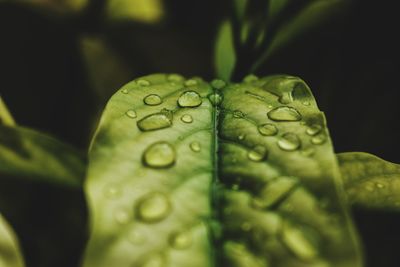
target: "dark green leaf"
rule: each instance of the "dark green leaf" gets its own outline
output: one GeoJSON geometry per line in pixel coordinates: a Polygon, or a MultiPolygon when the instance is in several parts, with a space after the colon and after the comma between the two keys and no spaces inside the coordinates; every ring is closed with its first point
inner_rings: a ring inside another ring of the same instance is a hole
{"type": "Polygon", "coordinates": [[[21,127],[9,127],[0,125],[0,174],[2,179],[5,176],[10,176],[17,177],[21,179],[70,187],[80,187],[83,181],[86,166],[84,157],[73,148],[53,138],[29,129],[21,127]]]}
{"type": "Polygon", "coordinates": [[[233,31],[231,23],[228,21],[226,21],[221,24],[217,37],[215,45],[215,56],[214,54],[215,61],[214,63],[217,76],[222,79],[226,80],[230,80],[233,71],[235,66],[236,60],[236,55],[233,36],[233,31]]]}
{"type": "Polygon", "coordinates": [[[344,187],[350,203],[356,206],[384,210],[400,210],[400,165],[386,161],[371,154],[359,152],[339,153],[337,156],[340,166],[344,187]]]}
{"type": "Polygon", "coordinates": [[[17,238],[12,229],[8,224],[0,213],[0,267],[21,267],[25,266],[19,245],[17,239],[17,238]]]}
{"type": "Polygon", "coordinates": [[[323,113],[319,111],[315,101],[307,85],[299,78],[287,76],[274,76],[258,79],[254,76],[249,76],[244,84],[228,86],[224,91],[224,99],[219,127],[220,140],[219,149],[219,176],[223,187],[219,192],[221,199],[220,218],[223,229],[222,241],[224,266],[355,266],[363,266],[356,234],[353,228],[340,184],[340,173],[333,150],[323,113]]]}

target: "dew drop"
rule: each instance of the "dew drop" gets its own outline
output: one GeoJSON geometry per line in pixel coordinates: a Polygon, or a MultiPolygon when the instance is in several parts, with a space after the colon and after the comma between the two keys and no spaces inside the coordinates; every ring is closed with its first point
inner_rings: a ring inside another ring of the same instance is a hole
{"type": "Polygon", "coordinates": [[[288,151],[292,151],[296,150],[300,147],[301,143],[300,139],[299,138],[296,134],[292,133],[286,133],[280,137],[277,142],[278,146],[283,150],[288,151]]]}
{"type": "Polygon", "coordinates": [[[193,142],[191,142],[190,145],[190,149],[194,152],[200,152],[201,148],[201,146],[199,142],[195,141],[193,142]]]}
{"type": "Polygon", "coordinates": [[[191,123],[193,122],[193,118],[192,116],[188,114],[185,114],[181,116],[181,121],[185,123],[191,123]]]}
{"type": "Polygon", "coordinates": [[[264,209],[272,206],[281,199],[296,186],[297,180],[292,177],[285,176],[281,176],[263,186],[257,196],[253,198],[251,204],[254,208],[259,209],[264,209]]]}
{"type": "Polygon", "coordinates": [[[167,80],[171,82],[180,82],[184,80],[184,77],[178,74],[170,74],[169,76],[168,74],[167,80]]]}
{"type": "Polygon", "coordinates": [[[310,104],[310,102],[308,101],[304,101],[301,103],[305,106],[309,106],[310,104]]]}
{"type": "Polygon", "coordinates": [[[192,243],[192,235],[189,233],[191,232],[177,232],[170,235],[169,242],[171,246],[172,247],[179,250],[184,249],[186,249],[190,247],[192,243]]]}
{"type": "Polygon", "coordinates": [[[320,134],[315,136],[311,139],[311,143],[316,145],[320,145],[324,143],[325,143],[326,139],[326,138],[325,134],[320,134]]]}
{"type": "Polygon", "coordinates": [[[163,220],[170,214],[171,210],[171,204],[168,198],[165,194],[158,192],[152,192],[139,199],[136,205],[135,209],[137,218],[143,222],[150,223],[155,223],[159,222],[163,220]]]}
{"type": "Polygon", "coordinates": [[[303,260],[311,260],[316,257],[318,253],[317,249],[308,239],[305,235],[303,231],[287,224],[283,228],[282,236],[282,240],[291,251],[299,258],[303,260]]]}
{"type": "Polygon", "coordinates": [[[307,126],[306,132],[308,135],[313,136],[321,132],[322,128],[322,126],[318,124],[313,124],[315,125],[312,125],[308,127],[307,126]]]}
{"type": "Polygon", "coordinates": [[[142,131],[146,131],[157,130],[165,128],[172,126],[172,111],[164,109],[160,112],[156,113],[146,116],[137,122],[137,124],[138,128],[142,131]]]}
{"type": "Polygon", "coordinates": [[[258,145],[254,147],[248,153],[248,157],[250,160],[258,162],[264,160],[267,154],[267,148],[261,145],[258,145]]]}
{"type": "Polygon", "coordinates": [[[146,241],[146,236],[144,236],[141,232],[136,229],[134,229],[129,233],[128,240],[134,245],[141,245],[145,243],[146,241]]]}
{"type": "Polygon", "coordinates": [[[197,81],[193,79],[190,79],[184,82],[185,86],[194,86],[198,84],[198,82],[197,81]]]}
{"type": "Polygon", "coordinates": [[[120,194],[122,193],[120,187],[114,184],[110,184],[110,185],[105,186],[104,191],[104,195],[106,198],[113,199],[117,198],[122,195],[120,194]]]}
{"type": "Polygon", "coordinates": [[[211,86],[216,89],[221,89],[225,87],[226,86],[226,82],[220,79],[213,79],[215,80],[211,81],[211,86]]]}
{"type": "Polygon", "coordinates": [[[120,91],[124,94],[128,94],[129,90],[128,92],[128,89],[125,88],[120,91]]]}
{"type": "Polygon", "coordinates": [[[215,106],[219,106],[223,100],[223,95],[218,92],[215,92],[210,94],[209,93],[208,98],[213,105],[215,106]]]}
{"type": "Polygon", "coordinates": [[[121,224],[127,224],[129,222],[130,218],[129,213],[123,208],[118,208],[114,213],[114,217],[117,222],[121,224]]]}
{"type": "Polygon", "coordinates": [[[187,91],[182,93],[178,100],[178,105],[181,107],[196,107],[201,105],[202,104],[202,100],[200,95],[197,92],[193,91],[187,91]]]}
{"type": "Polygon", "coordinates": [[[246,76],[245,76],[243,80],[243,82],[247,83],[251,83],[257,81],[259,78],[255,75],[251,74],[246,76]]]}
{"type": "Polygon", "coordinates": [[[135,110],[134,110],[131,109],[127,111],[126,114],[129,118],[136,118],[137,116],[137,114],[135,110]]]}
{"type": "Polygon", "coordinates": [[[298,121],[302,119],[302,117],[298,111],[294,108],[285,106],[281,106],[273,109],[268,112],[267,115],[271,120],[278,121],[298,121]]]}
{"type": "Polygon", "coordinates": [[[310,157],[314,155],[315,153],[315,149],[312,147],[308,147],[308,148],[301,150],[301,154],[305,156],[310,157]]]}
{"type": "Polygon", "coordinates": [[[155,254],[157,255],[153,255],[145,260],[141,265],[140,263],[140,267],[165,267],[165,256],[164,256],[161,254],[155,254]]]}
{"type": "Polygon", "coordinates": [[[151,95],[147,95],[143,100],[143,102],[147,105],[153,106],[160,105],[162,102],[162,100],[160,96],[156,94],[149,94],[151,95]]]}
{"type": "Polygon", "coordinates": [[[176,154],[175,156],[175,151],[172,145],[167,142],[163,141],[162,141],[151,144],[144,152],[143,157],[143,161],[145,165],[154,168],[162,168],[171,167],[175,162],[176,154]]]}
{"type": "Polygon", "coordinates": [[[276,126],[275,125],[270,123],[266,123],[258,126],[258,130],[261,135],[268,136],[273,136],[277,134],[278,132],[278,130],[276,126]]]}
{"type": "Polygon", "coordinates": [[[151,83],[147,80],[143,79],[139,79],[137,82],[138,85],[141,86],[149,86],[151,83]]]}
{"type": "Polygon", "coordinates": [[[292,92],[282,92],[280,97],[278,98],[280,99],[278,99],[281,104],[288,104],[292,102],[293,102],[292,92]]]}
{"type": "Polygon", "coordinates": [[[236,118],[241,118],[245,117],[245,115],[242,111],[238,110],[234,110],[233,113],[233,117],[236,118]]]}

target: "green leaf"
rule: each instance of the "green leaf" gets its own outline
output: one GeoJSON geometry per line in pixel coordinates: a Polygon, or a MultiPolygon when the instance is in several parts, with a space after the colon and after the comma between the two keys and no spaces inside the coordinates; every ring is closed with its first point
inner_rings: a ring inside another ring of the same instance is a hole
{"type": "MultiPolygon", "coordinates": [[[[314,28],[319,27],[344,10],[351,4],[351,1],[339,0],[314,0],[306,6],[296,15],[285,23],[277,30],[275,35],[270,39],[271,41],[266,45],[266,49],[261,53],[251,69],[252,72],[256,71],[259,67],[267,61],[271,55],[308,31],[314,28]]],[[[280,7],[278,6],[272,10],[280,11],[280,7]]]]}
{"type": "Polygon", "coordinates": [[[171,75],[155,74],[138,79],[127,84],[111,98],[102,116],[101,121],[91,146],[89,158],[88,178],[85,187],[91,213],[91,237],[87,248],[83,266],[87,267],[132,266],[164,266],[164,261],[168,261],[170,266],[188,266],[199,267],[212,266],[213,252],[208,234],[209,222],[212,216],[211,202],[210,198],[214,172],[213,159],[214,134],[213,125],[213,108],[207,97],[212,91],[210,86],[199,78],[185,80],[179,75],[171,75]]]}
{"type": "Polygon", "coordinates": [[[220,78],[226,80],[230,80],[236,63],[236,55],[234,43],[232,24],[228,21],[224,21],[221,25],[218,32],[217,37],[215,44],[215,51],[214,60],[216,75],[220,78]]]}
{"type": "Polygon", "coordinates": [[[106,107],[90,149],[88,177],[85,187],[90,210],[91,234],[84,260],[84,267],[100,266],[184,266],[205,267],[212,266],[263,267],[318,266],[357,267],[362,266],[359,244],[349,214],[341,184],[340,172],[328,133],[324,115],[319,110],[307,85],[299,78],[281,75],[259,79],[254,76],[247,77],[244,83],[226,85],[221,79],[211,82],[212,87],[200,79],[185,80],[179,75],[156,74],[137,79],[121,88],[111,99],[106,107]]]}
{"type": "Polygon", "coordinates": [[[10,176],[24,180],[53,184],[70,187],[80,187],[83,181],[86,166],[84,157],[71,147],[53,138],[29,129],[21,127],[9,127],[0,125],[0,180],[10,176]]]}
{"type": "Polygon", "coordinates": [[[245,83],[231,85],[224,89],[224,99],[221,110],[221,119],[219,125],[219,152],[220,204],[219,213],[222,226],[222,251],[223,266],[362,266],[357,237],[352,225],[341,186],[340,173],[329,135],[324,115],[319,110],[308,86],[299,78],[281,75],[258,79],[254,76],[245,77],[245,83]]]}
{"type": "Polygon", "coordinates": [[[347,194],[349,202],[356,206],[366,208],[373,209],[400,210],[400,165],[386,161],[380,158],[370,154],[361,152],[350,152],[337,154],[345,190],[347,194]]]}
{"type": "Polygon", "coordinates": [[[0,97],[0,124],[6,125],[9,126],[15,126],[15,121],[8,109],[6,105],[1,96],[0,97]]]}
{"type": "Polygon", "coordinates": [[[33,8],[41,10],[51,11],[52,13],[64,15],[65,14],[75,14],[82,11],[88,4],[89,0],[60,0],[56,1],[42,0],[0,0],[0,4],[4,2],[5,3],[15,3],[33,7],[33,8]]]}
{"type": "Polygon", "coordinates": [[[20,248],[18,243],[17,238],[12,229],[0,213],[0,267],[21,267],[25,266],[20,248]]]}

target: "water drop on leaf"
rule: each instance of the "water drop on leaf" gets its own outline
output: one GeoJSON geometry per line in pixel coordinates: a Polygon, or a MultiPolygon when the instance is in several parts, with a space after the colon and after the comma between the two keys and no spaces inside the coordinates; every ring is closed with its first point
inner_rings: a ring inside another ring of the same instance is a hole
{"type": "Polygon", "coordinates": [[[191,232],[177,232],[170,235],[169,242],[172,248],[173,247],[175,249],[186,249],[190,247],[192,243],[192,237],[190,233],[191,232]]]}
{"type": "Polygon", "coordinates": [[[281,106],[273,109],[267,113],[267,115],[271,120],[278,121],[298,121],[302,119],[302,117],[298,111],[294,108],[285,106],[281,106]]]}
{"type": "Polygon", "coordinates": [[[311,139],[311,143],[317,145],[321,145],[321,144],[325,143],[326,139],[326,138],[325,134],[320,134],[316,136],[315,136],[311,139]]]}
{"type": "Polygon", "coordinates": [[[200,95],[197,92],[193,91],[187,91],[183,93],[182,93],[178,100],[178,105],[181,107],[196,107],[201,105],[202,104],[202,100],[200,95]]]}
{"type": "Polygon", "coordinates": [[[211,82],[211,86],[216,89],[221,89],[225,87],[226,86],[226,82],[220,79],[215,79],[211,82]]]}
{"type": "Polygon", "coordinates": [[[124,94],[128,94],[129,90],[128,92],[128,89],[125,88],[120,91],[124,94]]]}
{"type": "Polygon", "coordinates": [[[198,84],[198,82],[197,81],[193,79],[190,79],[188,80],[184,83],[186,87],[187,86],[194,86],[198,84]]]}
{"type": "Polygon", "coordinates": [[[152,192],[139,199],[135,207],[136,217],[141,221],[147,223],[155,223],[159,222],[163,220],[170,214],[171,210],[171,204],[168,197],[164,194],[159,192],[152,192]]]}
{"type": "Polygon", "coordinates": [[[130,118],[136,118],[137,116],[136,111],[131,109],[132,110],[128,110],[126,113],[126,115],[130,118]]]}
{"type": "Polygon", "coordinates": [[[196,141],[190,143],[190,147],[193,152],[199,152],[201,149],[200,143],[196,141]]]}
{"type": "Polygon", "coordinates": [[[290,224],[285,224],[282,234],[282,240],[291,251],[299,258],[303,260],[312,260],[317,256],[318,252],[316,247],[309,241],[305,235],[301,230],[289,225],[290,224]]]}
{"type": "Polygon", "coordinates": [[[129,222],[130,218],[129,214],[126,210],[125,208],[118,208],[114,213],[114,217],[117,222],[121,224],[127,224],[129,222]]]}
{"type": "Polygon", "coordinates": [[[168,74],[167,80],[171,82],[180,82],[184,80],[184,77],[178,74],[170,74],[169,76],[168,74]]]}
{"type": "Polygon", "coordinates": [[[313,136],[321,132],[322,128],[322,126],[318,124],[313,124],[315,125],[312,125],[308,127],[307,126],[306,132],[308,135],[313,136]]]}
{"type": "Polygon", "coordinates": [[[149,94],[151,95],[147,95],[143,100],[143,102],[147,105],[153,106],[160,105],[162,102],[162,100],[160,96],[156,94],[149,94]]]}
{"type": "Polygon", "coordinates": [[[223,94],[222,96],[219,92],[215,92],[210,94],[209,93],[208,98],[213,105],[215,106],[219,106],[223,100],[223,94]]]}
{"type": "Polygon", "coordinates": [[[268,136],[273,136],[277,134],[278,132],[278,130],[276,126],[275,125],[270,123],[266,123],[258,126],[258,130],[261,135],[268,136]]]}
{"type": "Polygon", "coordinates": [[[193,121],[193,120],[192,116],[188,114],[184,114],[183,116],[182,114],[181,120],[182,122],[187,123],[192,123],[193,121]]]}
{"type": "Polygon", "coordinates": [[[300,147],[301,143],[301,142],[299,138],[296,134],[292,133],[286,133],[279,138],[277,143],[280,149],[287,151],[292,151],[296,150],[300,147]]]}
{"type": "Polygon", "coordinates": [[[137,125],[140,130],[144,131],[148,131],[161,129],[169,127],[172,125],[172,112],[168,110],[164,109],[161,112],[148,115],[137,122],[137,125]]]}
{"type": "Polygon", "coordinates": [[[238,110],[234,110],[233,113],[233,117],[236,118],[241,118],[245,117],[245,115],[242,111],[238,110]]]}
{"type": "Polygon", "coordinates": [[[251,83],[257,81],[258,81],[259,78],[256,76],[252,74],[245,76],[243,80],[243,82],[247,83],[251,83]]]}
{"type": "Polygon", "coordinates": [[[175,162],[175,151],[171,144],[168,143],[163,141],[162,141],[151,144],[144,152],[143,157],[143,161],[145,165],[154,168],[162,168],[171,167],[175,162]]]}
{"type": "Polygon", "coordinates": [[[151,83],[148,81],[144,79],[139,79],[137,82],[138,85],[141,86],[149,86],[151,83]]]}
{"type": "Polygon", "coordinates": [[[255,162],[261,161],[266,158],[267,153],[267,149],[263,146],[259,145],[257,145],[248,152],[248,158],[253,161],[257,161],[255,162]]]}

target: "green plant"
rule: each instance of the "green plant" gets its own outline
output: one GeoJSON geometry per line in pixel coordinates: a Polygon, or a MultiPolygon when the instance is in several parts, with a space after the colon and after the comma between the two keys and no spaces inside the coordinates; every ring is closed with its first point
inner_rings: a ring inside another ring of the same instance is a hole
{"type": "MultiPolygon", "coordinates": [[[[29,202],[32,189],[56,194],[49,199],[56,201],[65,197],[73,197],[75,201],[82,201],[82,188],[86,195],[89,212],[89,238],[82,261],[83,266],[340,266],[363,266],[360,244],[349,211],[349,204],[366,208],[397,211],[400,207],[399,184],[400,166],[365,153],[346,153],[335,155],[324,115],[320,112],[308,86],[299,78],[286,75],[272,75],[260,78],[242,73],[253,71],[299,32],[327,16],[337,4],[343,5],[343,1],[314,1],[310,4],[293,4],[289,1],[269,1],[269,16],[265,17],[259,6],[252,7],[245,1],[236,1],[237,13],[232,21],[223,22],[217,38],[215,62],[218,79],[207,82],[197,77],[187,79],[177,74],[155,74],[138,78],[124,86],[111,97],[104,111],[90,146],[88,160],[73,148],[45,135],[16,125],[5,104],[0,101],[0,171],[1,177],[0,210],[15,228],[17,233],[25,233],[29,227],[25,222],[31,219],[29,202]],[[291,21],[291,14],[297,14],[291,21]],[[283,17],[287,23],[282,26],[283,17]]],[[[0,260],[4,266],[23,266],[17,240],[8,224],[1,218],[0,260]]],[[[86,238],[80,219],[85,215],[74,216],[76,204],[72,201],[56,206],[66,224],[75,224],[82,239],[86,238]]],[[[43,230],[45,254],[41,249],[44,265],[51,263],[50,257],[60,257],[59,251],[51,251],[52,231],[43,230]]],[[[54,227],[55,234],[64,227],[54,227]]]]}

